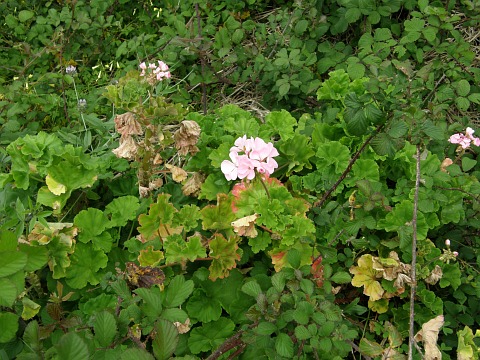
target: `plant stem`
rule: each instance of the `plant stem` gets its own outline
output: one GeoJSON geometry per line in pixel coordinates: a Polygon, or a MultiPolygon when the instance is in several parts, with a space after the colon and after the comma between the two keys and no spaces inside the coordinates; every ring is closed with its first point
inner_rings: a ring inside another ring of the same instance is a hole
{"type": "Polygon", "coordinates": [[[271,199],[270,194],[266,185],[261,176],[258,176],[258,178],[260,181],[266,192],[267,196],[270,200],[270,197],[271,199]]]}
{"type": "Polygon", "coordinates": [[[413,351],[415,344],[415,338],[414,340],[415,333],[414,322],[415,314],[414,307],[415,303],[416,283],[416,268],[417,246],[417,223],[418,203],[420,180],[420,159],[421,155],[420,148],[420,144],[417,144],[416,149],[416,175],[414,199],[414,203],[412,223],[412,228],[413,232],[412,237],[412,249],[411,272],[411,281],[412,281],[410,297],[410,306],[409,329],[409,343],[408,360],[413,360],[413,351]]]}
{"type": "Polygon", "coordinates": [[[341,175],[335,184],[324,194],[320,200],[314,203],[313,207],[321,207],[329,197],[336,189],[345,178],[352,168],[354,164],[364,150],[371,141],[380,131],[384,126],[384,124],[380,124],[364,143],[361,148],[357,151],[350,161],[347,167],[341,175]]]}

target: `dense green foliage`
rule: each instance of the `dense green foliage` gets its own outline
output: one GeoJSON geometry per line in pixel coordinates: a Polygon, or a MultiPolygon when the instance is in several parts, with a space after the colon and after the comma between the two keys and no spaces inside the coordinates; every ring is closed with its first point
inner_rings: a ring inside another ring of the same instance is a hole
{"type": "Polygon", "coordinates": [[[277,359],[408,358],[411,315],[417,346],[413,358],[479,359],[480,295],[480,172],[478,144],[463,147],[448,141],[451,135],[471,129],[479,131],[480,78],[479,1],[380,0],[224,1],[33,1],[7,0],[1,3],[0,100],[0,259],[0,354],[2,359],[218,359],[277,359]],[[236,139],[245,135],[271,141],[279,152],[277,169],[271,177],[256,176],[252,181],[227,181],[221,167],[236,139]],[[156,83],[139,72],[140,62],[166,61],[173,77],[156,83]]]}

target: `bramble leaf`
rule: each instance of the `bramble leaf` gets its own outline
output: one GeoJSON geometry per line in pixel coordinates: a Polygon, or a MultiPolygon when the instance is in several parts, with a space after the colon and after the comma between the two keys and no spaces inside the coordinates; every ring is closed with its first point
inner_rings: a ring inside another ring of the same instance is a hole
{"type": "Polygon", "coordinates": [[[101,347],[108,347],[114,339],[117,332],[117,326],[115,318],[110,312],[104,310],[96,314],[94,322],[94,326],[95,338],[98,343],[101,347]]]}
{"type": "Polygon", "coordinates": [[[159,319],[155,325],[155,335],[154,339],[152,343],[153,351],[157,360],[169,360],[176,348],[178,343],[179,337],[178,331],[174,324],[169,321],[163,319],[159,319]]]}

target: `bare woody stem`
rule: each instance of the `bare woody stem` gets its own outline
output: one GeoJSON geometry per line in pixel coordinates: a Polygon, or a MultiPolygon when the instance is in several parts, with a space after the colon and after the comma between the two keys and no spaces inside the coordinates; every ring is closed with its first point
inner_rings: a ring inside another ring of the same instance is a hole
{"type": "Polygon", "coordinates": [[[412,237],[412,249],[411,272],[411,280],[412,282],[410,296],[410,304],[409,327],[409,344],[408,359],[411,360],[413,359],[413,350],[415,346],[415,338],[414,340],[415,332],[414,324],[415,314],[414,307],[415,303],[416,285],[416,268],[417,246],[417,222],[418,204],[420,180],[420,159],[421,155],[420,150],[420,144],[417,144],[416,151],[416,178],[415,185],[414,202],[412,222],[412,228],[413,232],[412,237]]]}

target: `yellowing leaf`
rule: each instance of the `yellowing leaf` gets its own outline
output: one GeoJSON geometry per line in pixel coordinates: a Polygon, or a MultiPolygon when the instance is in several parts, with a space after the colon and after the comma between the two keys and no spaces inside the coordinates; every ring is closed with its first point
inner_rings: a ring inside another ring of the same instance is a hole
{"type": "Polygon", "coordinates": [[[140,266],[146,267],[147,266],[153,266],[151,267],[158,265],[160,262],[164,257],[164,255],[162,251],[153,249],[153,246],[149,246],[145,249],[140,250],[140,255],[138,256],[138,260],[140,264],[140,266]]]}
{"type": "Polygon", "coordinates": [[[25,296],[22,300],[23,308],[22,315],[21,315],[23,320],[28,320],[32,318],[37,315],[40,310],[41,306],[33,301],[26,297],[25,296]]]}
{"type": "Polygon", "coordinates": [[[441,352],[437,346],[438,334],[440,330],[444,323],[444,315],[440,315],[432,319],[422,325],[422,329],[415,335],[415,341],[423,341],[425,351],[424,360],[441,360],[442,358],[441,352]]]}
{"type": "Polygon", "coordinates": [[[369,300],[368,303],[368,308],[380,314],[384,313],[388,311],[388,307],[389,301],[388,299],[383,299],[382,297],[382,299],[375,301],[369,300]]]}
{"type": "Polygon", "coordinates": [[[382,287],[380,283],[377,279],[382,277],[381,273],[373,268],[373,256],[369,254],[364,254],[359,258],[358,262],[358,266],[352,266],[349,270],[354,276],[351,282],[353,286],[358,287],[364,286],[363,294],[369,296],[371,301],[376,301],[382,298],[385,291],[382,287]]]}
{"type": "Polygon", "coordinates": [[[48,174],[46,177],[46,183],[49,190],[55,195],[60,195],[66,192],[66,186],[56,181],[48,174]]]}
{"type": "Polygon", "coordinates": [[[246,236],[251,238],[255,238],[258,234],[257,230],[255,228],[255,222],[258,217],[258,214],[254,214],[249,216],[244,217],[232,222],[231,224],[235,232],[240,236],[246,236]]]}

